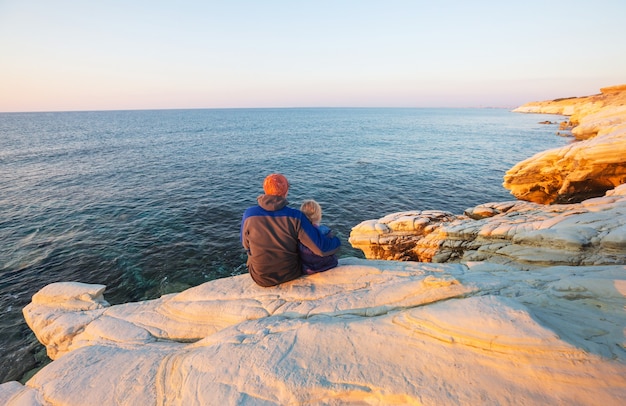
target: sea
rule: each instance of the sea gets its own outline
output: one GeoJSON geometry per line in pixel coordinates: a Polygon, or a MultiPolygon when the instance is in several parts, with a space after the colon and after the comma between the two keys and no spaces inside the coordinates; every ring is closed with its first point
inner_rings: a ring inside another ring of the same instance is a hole
{"type": "Polygon", "coordinates": [[[16,113],[0,113],[0,382],[23,379],[24,373],[48,361],[44,349],[24,321],[22,310],[36,291],[53,282],[70,281],[107,285],[104,298],[112,304],[153,299],[219,278],[247,273],[239,236],[242,211],[256,203],[265,176],[278,171],[290,180],[289,204],[297,208],[304,199],[314,198],[323,206],[323,223],[331,227],[343,242],[339,257],[364,257],[347,242],[351,228],[365,220],[376,219],[390,213],[414,210],[444,210],[457,214],[484,202],[515,200],[502,186],[504,173],[515,164],[543,150],[564,146],[572,139],[556,135],[559,126],[539,123],[566,121],[560,116],[514,113],[506,109],[348,108],[296,108],[288,109],[222,109],[16,113]]]}

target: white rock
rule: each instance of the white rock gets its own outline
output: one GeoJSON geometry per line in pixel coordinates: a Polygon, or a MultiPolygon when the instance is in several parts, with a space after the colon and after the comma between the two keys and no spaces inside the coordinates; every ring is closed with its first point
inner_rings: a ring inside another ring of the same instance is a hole
{"type": "MultiPolygon", "coordinates": [[[[520,266],[471,261],[467,265],[365,260],[344,257],[337,268],[271,288],[260,288],[246,275],[212,281],[186,291],[155,300],[90,310],[71,309],[59,302],[52,287],[45,288],[49,301],[31,302],[26,311],[32,325],[54,329],[54,323],[62,322],[62,330],[76,332],[65,337],[52,335],[48,346],[67,349],[23,386],[15,382],[0,385],[0,400],[7,405],[159,405],[410,404],[549,404],[606,405],[619,404],[626,396],[626,354],[624,337],[626,294],[626,266],[578,267],[548,267],[523,271],[520,266]],[[69,327],[71,319],[77,323],[75,330],[69,327]]],[[[88,285],[56,285],[70,303],[92,289],[88,285]]]]}
{"type": "Polygon", "coordinates": [[[386,216],[377,220],[366,220],[368,230],[374,230],[376,221],[385,226],[384,238],[374,238],[372,231],[361,234],[362,227],[358,225],[352,229],[349,240],[353,247],[361,249],[368,259],[408,259],[426,262],[487,260],[500,263],[519,262],[534,266],[563,264],[568,265],[626,264],[626,184],[608,192],[605,197],[590,199],[577,204],[547,206],[528,202],[488,203],[466,210],[467,216],[424,216],[423,212],[412,212],[413,219],[406,212],[386,216]],[[418,224],[428,222],[428,228],[416,228],[411,232],[407,224],[418,224]]]}

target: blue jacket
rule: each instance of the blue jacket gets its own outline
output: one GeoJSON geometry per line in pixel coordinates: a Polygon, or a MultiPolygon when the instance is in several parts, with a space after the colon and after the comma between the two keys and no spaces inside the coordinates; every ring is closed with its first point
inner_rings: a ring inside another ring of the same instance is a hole
{"type": "Polygon", "coordinates": [[[328,238],[309,222],[307,217],[300,211],[287,206],[288,202],[284,197],[269,195],[260,195],[257,200],[259,205],[248,208],[243,215],[240,235],[242,246],[246,249],[248,256],[247,264],[249,272],[253,280],[260,286],[272,286],[295,279],[302,274],[300,257],[298,251],[298,244],[301,243],[319,256],[326,256],[334,254],[339,248],[341,244],[337,237],[328,238]]]}
{"type": "MultiPolygon", "coordinates": [[[[336,255],[322,256],[317,255],[307,247],[300,242],[299,247],[300,257],[302,265],[302,273],[308,275],[328,270],[337,266],[338,262],[336,255]]],[[[316,228],[328,238],[332,238],[331,229],[324,225],[320,225],[316,228]]]]}

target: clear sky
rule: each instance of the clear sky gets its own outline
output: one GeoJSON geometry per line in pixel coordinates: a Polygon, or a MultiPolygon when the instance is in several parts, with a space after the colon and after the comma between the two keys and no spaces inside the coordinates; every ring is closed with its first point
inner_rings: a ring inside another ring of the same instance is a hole
{"type": "Polygon", "coordinates": [[[321,0],[301,1],[255,0],[189,1],[133,0],[0,0],[0,111],[43,111],[244,107],[514,107],[529,101],[595,94],[602,87],[626,83],[626,0],[472,0],[321,0]]]}

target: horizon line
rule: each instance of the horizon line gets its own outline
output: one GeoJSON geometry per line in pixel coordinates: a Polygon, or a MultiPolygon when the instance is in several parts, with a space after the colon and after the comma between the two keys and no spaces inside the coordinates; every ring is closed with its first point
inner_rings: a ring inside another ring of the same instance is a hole
{"type": "Polygon", "coordinates": [[[39,113],[43,114],[48,113],[74,113],[103,112],[148,111],[171,111],[194,110],[289,110],[306,109],[311,110],[320,109],[318,110],[327,109],[386,109],[507,109],[511,110],[520,106],[459,106],[455,107],[451,106],[434,106],[430,107],[402,106],[378,106],[356,106],[352,107],[346,106],[299,106],[297,107],[195,107],[183,108],[179,107],[165,108],[131,108],[109,109],[94,109],[62,110],[30,110],[0,111],[0,114],[20,114],[39,113]]]}

